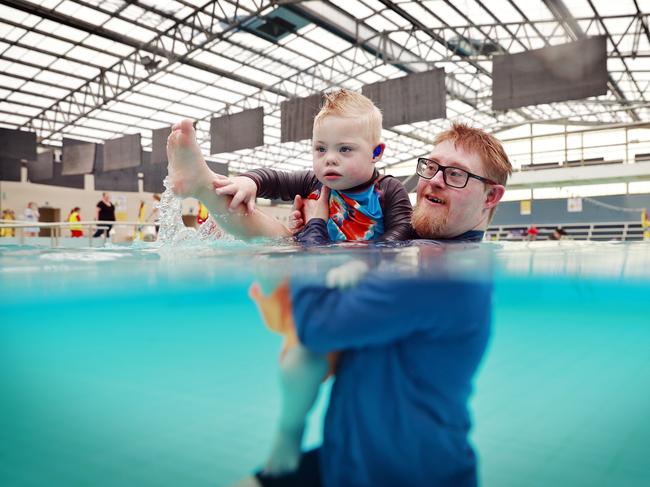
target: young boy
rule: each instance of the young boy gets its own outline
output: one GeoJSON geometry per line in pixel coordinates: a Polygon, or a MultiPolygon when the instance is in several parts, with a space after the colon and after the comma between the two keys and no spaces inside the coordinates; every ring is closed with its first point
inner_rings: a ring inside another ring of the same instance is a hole
{"type": "Polygon", "coordinates": [[[393,241],[406,239],[410,228],[411,205],[406,191],[399,181],[391,177],[380,177],[374,165],[383,157],[384,145],[381,141],[382,114],[372,101],[357,92],[340,90],[325,95],[323,107],[314,119],[313,136],[313,170],[290,173],[280,172],[269,169],[256,169],[241,176],[215,182],[217,194],[233,196],[230,210],[243,203],[252,211],[256,196],[274,199],[292,200],[296,196],[312,198],[317,197],[322,184],[330,188],[330,217],[328,223],[328,232],[331,240],[376,240],[393,241]]]}
{"type": "MultiPolygon", "coordinates": [[[[323,195],[329,197],[328,233],[332,241],[353,240],[404,240],[410,233],[411,204],[406,191],[399,181],[391,177],[381,177],[374,166],[381,158],[385,147],[381,140],[382,114],[369,99],[358,93],[346,90],[340,90],[325,95],[324,105],[313,121],[313,171],[285,173],[267,169],[258,169],[237,177],[228,178],[212,174],[203,160],[189,121],[184,121],[173,129],[168,141],[169,171],[173,189],[177,194],[198,197],[228,232],[245,237],[261,236],[280,237],[292,235],[286,227],[256,209],[254,203],[256,196],[288,200],[304,198],[318,198],[323,187],[329,188],[323,195]]],[[[299,344],[293,324],[286,312],[290,307],[286,283],[282,283],[266,297],[259,286],[252,286],[251,296],[256,302],[268,326],[286,337],[281,359],[282,413],[272,451],[265,467],[265,474],[278,474],[294,470],[299,462],[305,419],[315,400],[322,380],[333,367],[336,358],[312,353],[299,344]]]]}

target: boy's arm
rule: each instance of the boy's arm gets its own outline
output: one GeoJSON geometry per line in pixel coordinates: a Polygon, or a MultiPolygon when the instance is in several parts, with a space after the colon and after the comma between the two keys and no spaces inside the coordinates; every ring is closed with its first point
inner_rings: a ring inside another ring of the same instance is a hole
{"type": "Polygon", "coordinates": [[[379,188],[383,193],[384,225],[384,232],[379,241],[400,241],[412,238],[411,225],[412,206],[406,190],[400,181],[395,178],[387,175],[379,184],[379,188]]]}
{"type": "Polygon", "coordinates": [[[304,171],[290,172],[277,171],[266,168],[259,168],[241,175],[249,178],[253,180],[257,187],[257,196],[270,199],[280,199],[286,201],[292,201],[296,195],[307,196],[316,188],[318,181],[313,172],[308,170],[304,171]]]}
{"type": "Polygon", "coordinates": [[[315,352],[328,352],[382,345],[398,341],[416,332],[423,331],[446,337],[458,336],[490,323],[491,315],[491,285],[487,282],[451,281],[443,279],[423,281],[419,279],[383,279],[378,273],[372,273],[368,279],[351,289],[329,289],[322,286],[311,286],[291,285],[291,299],[298,338],[303,345],[315,352]]]}

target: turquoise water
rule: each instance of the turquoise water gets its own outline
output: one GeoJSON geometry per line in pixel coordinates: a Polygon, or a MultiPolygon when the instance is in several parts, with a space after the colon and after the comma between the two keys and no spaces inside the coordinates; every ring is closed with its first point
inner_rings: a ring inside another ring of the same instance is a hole
{"type": "MultiPolygon", "coordinates": [[[[279,406],[275,366],[281,339],[266,330],[246,293],[256,274],[275,279],[286,273],[317,276],[355,256],[381,263],[387,260],[413,264],[418,250],[335,249],[301,254],[293,249],[231,243],[206,243],[168,249],[151,247],[58,250],[30,247],[0,246],[0,426],[0,486],[213,486],[228,485],[260,465],[268,451],[279,406]]],[[[479,456],[483,486],[600,486],[649,485],[650,403],[650,244],[541,243],[532,245],[483,245],[480,250],[457,251],[436,264],[442,274],[450,268],[477,277],[493,266],[495,287],[493,336],[477,379],[472,406],[475,427],[471,435],[479,456]]],[[[328,391],[326,387],[311,421],[306,444],[317,445],[328,391]]]]}

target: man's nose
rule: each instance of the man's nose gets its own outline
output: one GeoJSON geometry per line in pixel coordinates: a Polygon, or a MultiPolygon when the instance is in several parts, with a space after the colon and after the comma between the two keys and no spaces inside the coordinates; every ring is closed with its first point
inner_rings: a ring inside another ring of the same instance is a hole
{"type": "Polygon", "coordinates": [[[444,179],[443,171],[442,170],[438,170],[436,174],[429,180],[430,184],[431,184],[435,186],[442,187],[446,186],[444,179]]]}

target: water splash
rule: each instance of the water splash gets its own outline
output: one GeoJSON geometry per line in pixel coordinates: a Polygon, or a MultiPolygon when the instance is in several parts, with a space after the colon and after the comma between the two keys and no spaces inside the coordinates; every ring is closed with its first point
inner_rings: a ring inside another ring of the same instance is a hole
{"type": "Polygon", "coordinates": [[[171,183],[168,175],[163,182],[165,189],[161,196],[159,204],[159,219],[160,227],[157,242],[160,246],[172,246],[194,244],[207,241],[220,240],[232,241],[234,238],[223,231],[211,215],[197,230],[193,228],[186,227],[182,218],[182,198],[177,197],[171,189],[171,183]]]}

